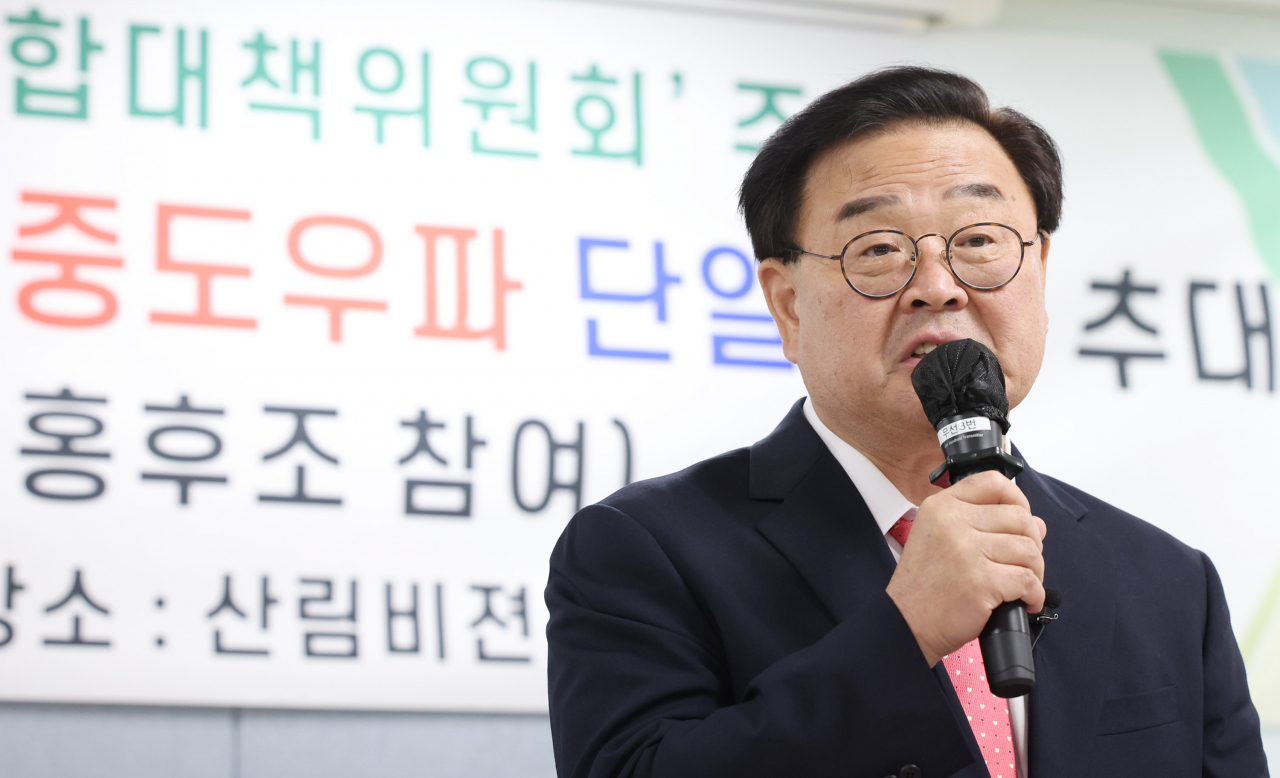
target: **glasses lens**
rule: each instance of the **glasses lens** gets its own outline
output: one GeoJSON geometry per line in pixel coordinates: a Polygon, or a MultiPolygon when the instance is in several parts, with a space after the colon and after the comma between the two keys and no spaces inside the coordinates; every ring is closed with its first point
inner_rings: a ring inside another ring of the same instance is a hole
{"type": "Polygon", "coordinates": [[[995,288],[1010,281],[1020,268],[1023,247],[1019,236],[1012,229],[999,225],[975,225],[965,229],[955,236],[951,244],[951,262],[953,270],[960,279],[971,286],[981,288],[995,288]]]}
{"type": "Polygon", "coordinates": [[[891,294],[902,288],[910,278],[914,268],[914,246],[907,236],[892,231],[877,231],[859,237],[846,247],[842,260],[842,268],[848,282],[858,291],[866,295],[878,296],[891,294]]]}

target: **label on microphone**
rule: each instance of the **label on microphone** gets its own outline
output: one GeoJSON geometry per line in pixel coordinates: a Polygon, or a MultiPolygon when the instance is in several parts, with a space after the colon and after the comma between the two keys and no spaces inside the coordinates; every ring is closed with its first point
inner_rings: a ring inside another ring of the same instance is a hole
{"type": "Polygon", "coordinates": [[[990,419],[982,416],[975,416],[957,420],[938,430],[938,439],[940,444],[944,445],[953,438],[966,433],[982,431],[990,431],[992,428],[990,419]]]}

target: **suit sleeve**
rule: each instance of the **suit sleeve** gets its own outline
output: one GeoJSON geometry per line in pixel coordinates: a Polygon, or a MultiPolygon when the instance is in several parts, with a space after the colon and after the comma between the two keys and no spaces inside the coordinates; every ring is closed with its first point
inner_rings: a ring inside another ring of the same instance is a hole
{"type": "Polygon", "coordinates": [[[1244,664],[1230,624],[1230,617],[1221,581],[1211,561],[1201,552],[1207,580],[1207,610],[1203,649],[1204,653],[1204,756],[1203,775],[1207,778],[1227,778],[1237,776],[1264,776],[1269,774],[1261,740],[1259,718],[1250,698],[1244,664]]]}
{"type": "Polygon", "coordinates": [[[547,591],[551,725],[558,773],[561,778],[639,778],[648,776],[714,778],[861,776],[879,778],[914,763],[927,776],[951,776],[974,761],[938,676],[927,664],[902,616],[886,593],[874,597],[815,644],[783,658],[751,681],[741,700],[734,700],[712,614],[706,613],[653,536],[632,518],[610,506],[596,505],[583,510],[572,520],[553,552],[547,591]]]}

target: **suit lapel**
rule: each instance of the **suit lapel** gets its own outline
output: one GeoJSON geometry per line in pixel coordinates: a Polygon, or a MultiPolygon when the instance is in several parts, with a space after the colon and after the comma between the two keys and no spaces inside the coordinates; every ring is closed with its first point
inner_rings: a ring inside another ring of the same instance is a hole
{"type": "MultiPolygon", "coordinates": [[[[841,623],[868,598],[884,591],[897,565],[867,505],[848,476],[804,416],[800,400],[772,434],[751,449],[750,497],[780,502],[757,526],[757,530],[788,560],[815,593],[835,625],[841,623]]],[[[976,761],[981,759],[979,748],[943,664],[939,662],[933,671],[976,761]]]]}
{"type": "Polygon", "coordinates": [[[789,495],[756,528],[791,563],[818,596],[835,624],[842,622],[869,595],[883,591],[894,571],[894,560],[868,508],[834,457],[824,451],[789,495]]]}
{"type": "Polygon", "coordinates": [[[1029,733],[1030,774],[1038,776],[1074,776],[1087,774],[1104,692],[1105,670],[1112,639],[1115,617],[1113,560],[1108,546],[1080,521],[1087,509],[1051,480],[1029,469],[1017,479],[1035,514],[1045,520],[1048,530],[1044,546],[1045,584],[1061,591],[1063,598],[1059,620],[1048,624],[1034,652],[1037,680],[1029,699],[1029,733]]]}
{"type": "Polygon", "coordinates": [[[757,526],[757,530],[794,566],[822,603],[835,624],[842,622],[870,594],[883,591],[894,571],[894,560],[869,510],[846,473],[809,424],[798,402],[776,430],[752,448],[750,493],[752,498],[781,501],[757,526]]]}

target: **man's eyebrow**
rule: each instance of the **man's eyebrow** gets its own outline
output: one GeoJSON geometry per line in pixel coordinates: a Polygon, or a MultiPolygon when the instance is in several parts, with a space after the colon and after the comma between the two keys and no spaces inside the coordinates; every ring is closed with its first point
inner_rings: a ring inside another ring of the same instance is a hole
{"type": "Polygon", "coordinates": [[[999,189],[993,185],[985,183],[970,183],[955,186],[947,190],[943,195],[944,199],[962,196],[1003,200],[1003,196],[999,189]]]}
{"type": "Polygon", "coordinates": [[[884,206],[901,204],[901,200],[896,195],[883,195],[879,196],[869,196],[850,201],[843,206],[839,213],[837,221],[841,221],[852,218],[884,206]]]}

